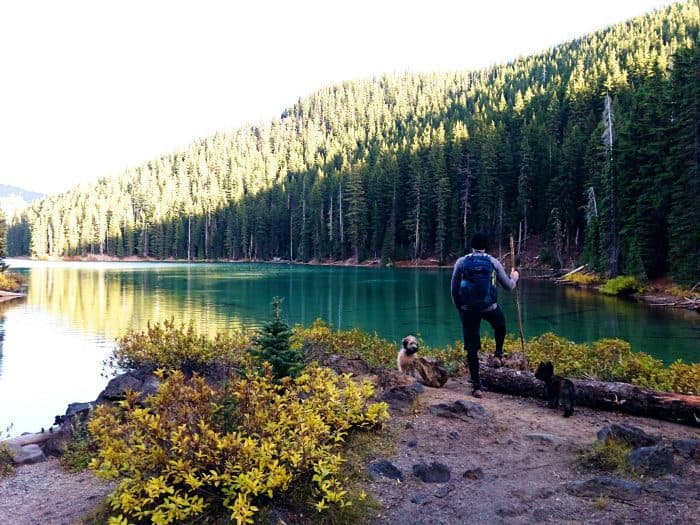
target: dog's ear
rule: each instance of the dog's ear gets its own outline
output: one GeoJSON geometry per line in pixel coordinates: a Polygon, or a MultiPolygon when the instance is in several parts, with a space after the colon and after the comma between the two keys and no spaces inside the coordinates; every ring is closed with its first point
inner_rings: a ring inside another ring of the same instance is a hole
{"type": "Polygon", "coordinates": [[[553,374],[553,365],[551,361],[548,361],[545,366],[545,370],[546,370],[548,374],[553,374]]]}
{"type": "Polygon", "coordinates": [[[404,337],[402,341],[402,346],[404,349],[407,348],[408,339],[408,335],[407,337],[404,337]]]}

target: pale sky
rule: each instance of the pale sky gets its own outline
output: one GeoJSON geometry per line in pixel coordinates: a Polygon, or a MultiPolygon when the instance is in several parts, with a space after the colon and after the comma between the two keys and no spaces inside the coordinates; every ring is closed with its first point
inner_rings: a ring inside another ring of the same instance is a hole
{"type": "Polygon", "coordinates": [[[335,82],[392,72],[420,72],[476,69],[536,52],[671,3],[663,0],[491,0],[479,1],[299,0],[188,1],[166,0],[77,1],[71,0],[4,0],[0,5],[0,183],[44,193],[63,191],[79,183],[122,172],[125,168],[170,152],[217,131],[277,118],[285,108],[316,90],[335,82]]]}

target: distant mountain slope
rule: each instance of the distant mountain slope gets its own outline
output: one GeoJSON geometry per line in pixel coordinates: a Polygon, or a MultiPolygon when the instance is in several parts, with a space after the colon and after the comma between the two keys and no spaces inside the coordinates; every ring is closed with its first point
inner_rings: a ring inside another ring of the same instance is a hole
{"type": "Polygon", "coordinates": [[[34,201],[43,198],[43,194],[38,193],[7,185],[0,184],[0,208],[4,213],[7,218],[11,218],[15,213],[17,211],[21,210],[34,201]]]}
{"type": "Polygon", "coordinates": [[[330,86],[300,100],[272,122],[218,134],[94,184],[41,200],[25,213],[23,222],[11,229],[8,240],[11,253],[62,255],[93,253],[155,257],[318,260],[435,258],[447,262],[465,250],[467,239],[478,229],[490,234],[497,254],[511,232],[521,238],[542,233],[547,243],[541,259],[564,265],[581,254],[590,267],[613,274],[624,272],[652,278],[669,271],[681,281],[700,274],[700,224],[697,127],[700,7],[690,0],[583,37],[541,53],[480,71],[424,75],[385,76],[330,86]]]}
{"type": "Polygon", "coordinates": [[[0,184],[0,198],[6,197],[15,196],[19,197],[26,202],[30,202],[44,197],[44,194],[34,192],[13,186],[6,185],[0,184]]]}

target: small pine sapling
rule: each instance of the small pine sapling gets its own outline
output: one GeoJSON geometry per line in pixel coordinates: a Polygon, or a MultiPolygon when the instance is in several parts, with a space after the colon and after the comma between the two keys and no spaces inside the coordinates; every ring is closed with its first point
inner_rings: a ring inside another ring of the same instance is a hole
{"type": "Polygon", "coordinates": [[[281,316],[281,307],[282,299],[275,297],[272,302],[273,316],[272,320],[264,325],[254,340],[255,346],[248,351],[259,363],[268,362],[272,367],[274,377],[279,380],[285,377],[295,378],[302,370],[304,366],[304,355],[302,349],[290,349],[291,330],[281,316]]]}

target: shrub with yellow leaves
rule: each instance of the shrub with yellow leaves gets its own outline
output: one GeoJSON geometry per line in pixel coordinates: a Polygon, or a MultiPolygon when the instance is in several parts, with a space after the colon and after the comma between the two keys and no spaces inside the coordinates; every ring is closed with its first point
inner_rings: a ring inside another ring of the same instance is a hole
{"type": "Polygon", "coordinates": [[[117,347],[106,363],[109,367],[126,370],[143,368],[205,372],[214,367],[237,367],[245,364],[249,361],[247,349],[252,343],[254,332],[246,330],[239,330],[216,334],[214,340],[205,335],[197,333],[193,323],[177,325],[173,319],[148,325],[145,331],[132,331],[117,340],[117,347]]]}
{"type": "Polygon", "coordinates": [[[270,366],[266,364],[262,375],[251,374],[248,379],[234,378],[221,388],[212,386],[197,374],[188,380],[179,370],[164,380],[157,394],[148,399],[144,408],[137,405],[137,394],[129,394],[118,407],[99,406],[89,424],[90,432],[99,446],[99,455],[91,464],[104,479],[121,479],[109,502],[115,515],[110,523],[179,523],[196,519],[203,523],[226,515],[236,524],[251,523],[260,506],[275,494],[286,490],[293,481],[310,472],[317,491],[319,511],[330,505],[344,505],[346,493],[339,475],[342,458],[339,451],[350,429],[375,427],[388,419],[387,405],[370,402],[374,387],[368,382],[358,383],[346,376],[339,376],[325,368],[309,367],[293,381],[275,384],[270,366]]]}

